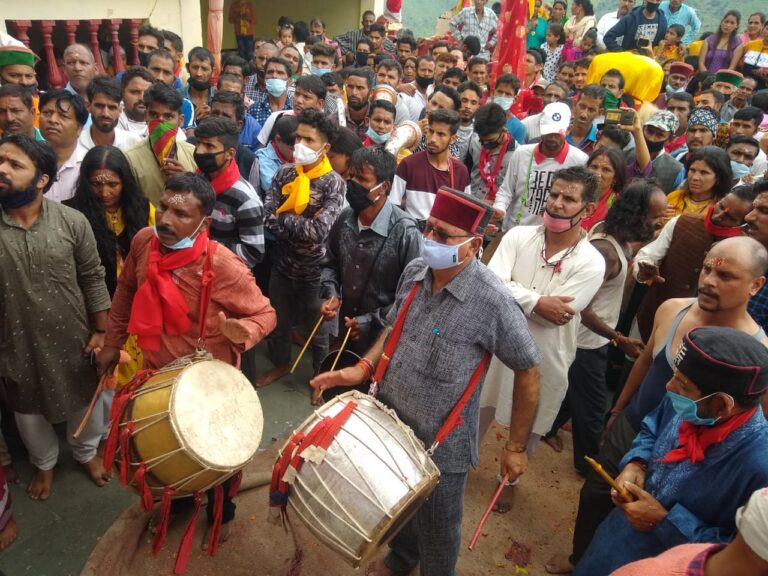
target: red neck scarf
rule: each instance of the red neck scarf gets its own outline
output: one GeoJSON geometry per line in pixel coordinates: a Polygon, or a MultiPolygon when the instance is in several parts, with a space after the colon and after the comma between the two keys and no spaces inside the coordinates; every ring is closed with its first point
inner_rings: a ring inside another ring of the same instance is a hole
{"type": "Polygon", "coordinates": [[[745,424],[755,413],[758,407],[755,407],[716,425],[708,426],[695,425],[685,420],[681,425],[678,432],[678,442],[680,447],[670,450],[661,461],[667,463],[681,461],[687,458],[694,464],[703,460],[706,452],[710,445],[722,442],[731,432],[745,424]]]}
{"type": "Polygon", "coordinates": [[[502,163],[504,157],[511,141],[511,136],[506,133],[504,141],[501,146],[495,163],[491,169],[492,157],[492,151],[487,149],[481,143],[481,148],[479,162],[479,173],[488,190],[486,196],[489,201],[494,201],[496,196],[497,190],[496,178],[500,170],[502,163]]]}
{"type": "Polygon", "coordinates": [[[743,230],[740,226],[734,227],[724,227],[717,225],[712,222],[711,217],[715,206],[713,203],[706,213],[704,220],[704,226],[706,231],[712,236],[718,238],[725,238],[741,236],[743,230]]]}
{"type": "MultiPolygon", "coordinates": [[[[238,166],[234,159],[232,159],[229,164],[229,165],[222,169],[217,176],[210,178],[210,182],[217,196],[227,191],[237,182],[241,175],[238,166]]],[[[203,175],[203,173],[198,169],[198,174],[203,175]]],[[[204,177],[208,178],[205,174],[204,177]]]]}
{"type": "Polygon", "coordinates": [[[176,250],[163,254],[160,250],[160,243],[157,237],[152,237],[150,241],[150,252],[146,281],[139,286],[134,298],[128,328],[129,332],[138,336],[138,345],[145,350],[160,350],[160,334],[177,335],[185,333],[193,326],[188,316],[189,309],[183,295],[173,280],[171,271],[188,265],[198,259],[205,251],[208,244],[208,232],[204,231],[199,234],[191,248],[176,250]]]}
{"type": "Polygon", "coordinates": [[[682,146],[686,144],[686,134],[685,132],[678,137],[665,144],[664,149],[668,154],[678,149],[682,146]]]}

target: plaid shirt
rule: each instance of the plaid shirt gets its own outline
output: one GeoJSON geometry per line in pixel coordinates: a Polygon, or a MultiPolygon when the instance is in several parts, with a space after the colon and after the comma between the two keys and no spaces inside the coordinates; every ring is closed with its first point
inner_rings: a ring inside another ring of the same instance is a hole
{"type": "Polygon", "coordinates": [[[482,20],[478,20],[474,6],[464,9],[451,19],[450,24],[450,31],[454,38],[461,40],[469,36],[475,36],[480,40],[481,48],[480,57],[489,58],[489,54],[485,47],[488,42],[494,41],[497,29],[498,19],[495,13],[489,8],[484,8],[484,14],[482,20]]]}
{"type": "MultiPolygon", "coordinates": [[[[409,309],[400,338],[388,369],[380,385],[380,400],[394,409],[403,422],[428,446],[432,443],[438,430],[466,388],[474,371],[486,353],[491,353],[512,370],[524,370],[538,366],[542,356],[528,329],[528,324],[522,309],[500,278],[475,259],[443,288],[432,294],[432,272],[421,257],[409,262],[400,278],[395,303],[387,318],[387,324],[392,327],[413,283],[423,283],[409,309]]],[[[439,446],[434,454],[434,462],[443,473],[465,473],[470,465],[476,466],[478,462],[478,428],[481,382],[462,412],[463,422],[439,446]]]]}
{"type": "Polygon", "coordinates": [[[756,294],[748,301],[748,312],[757,323],[768,333],[768,285],[764,285],[757,294],[756,294]]]}
{"type": "Polygon", "coordinates": [[[723,549],[726,545],[719,545],[715,544],[699,553],[691,561],[685,573],[685,576],[704,576],[705,572],[704,570],[706,562],[709,558],[709,557],[723,549]]]}
{"type": "MultiPolygon", "coordinates": [[[[262,126],[264,126],[267,120],[275,110],[273,110],[269,101],[269,95],[266,91],[254,93],[253,102],[246,112],[251,116],[262,126]]],[[[293,110],[293,94],[289,92],[284,104],[282,110],[293,110]]]]}
{"type": "Polygon", "coordinates": [[[261,98],[265,98],[268,94],[265,87],[264,89],[259,85],[257,73],[247,77],[244,89],[244,96],[254,102],[261,98]]]}

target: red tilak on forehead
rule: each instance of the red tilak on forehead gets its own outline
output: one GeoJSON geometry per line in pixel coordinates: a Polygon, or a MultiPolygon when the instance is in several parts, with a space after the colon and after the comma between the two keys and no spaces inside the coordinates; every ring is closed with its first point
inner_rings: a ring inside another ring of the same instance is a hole
{"type": "Polygon", "coordinates": [[[709,267],[714,268],[718,268],[724,264],[725,263],[725,259],[720,257],[716,257],[706,260],[704,264],[709,267]]]}

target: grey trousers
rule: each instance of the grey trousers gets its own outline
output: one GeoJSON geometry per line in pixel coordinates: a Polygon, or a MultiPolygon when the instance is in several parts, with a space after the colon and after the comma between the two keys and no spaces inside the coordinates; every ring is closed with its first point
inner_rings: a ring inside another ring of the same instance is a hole
{"type": "MultiPolygon", "coordinates": [[[[320,280],[312,281],[302,281],[292,280],[274,269],[271,273],[269,291],[271,303],[277,314],[277,326],[269,338],[269,349],[273,363],[278,366],[291,364],[291,331],[294,326],[300,327],[307,338],[320,315],[320,280]]],[[[313,368],[316,373],[324,357],[328,352],[328,329],[324,321],[310,344],[312,352],[313,368]]]]}
{"type": "Polygon", "coordinates": [[[384,561],[387,567],[396,572],[412,570],[420,563],[420,576],[455,576],[455,567],[459,554],[461,542],[461,527],[463,512],[463,501],[467,477],[467,473],[441,473],[440,481],[435,490],[425,502],[413,518],[395,537],[390,544],[390,551],[384,561]]]}

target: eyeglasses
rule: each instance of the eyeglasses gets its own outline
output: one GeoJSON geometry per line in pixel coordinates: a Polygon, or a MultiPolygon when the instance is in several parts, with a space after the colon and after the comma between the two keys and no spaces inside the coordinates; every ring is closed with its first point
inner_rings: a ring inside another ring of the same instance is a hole
{"type": "Polygon", "coordinates": [[[446,244],[448,240],[454,238],[471,238],[475,236],[471,234],[452,235],[445,232],[436,227],[428,221],[424,221],[420,228],[425,238],[433,233],[439,242],[446,244]]]}

